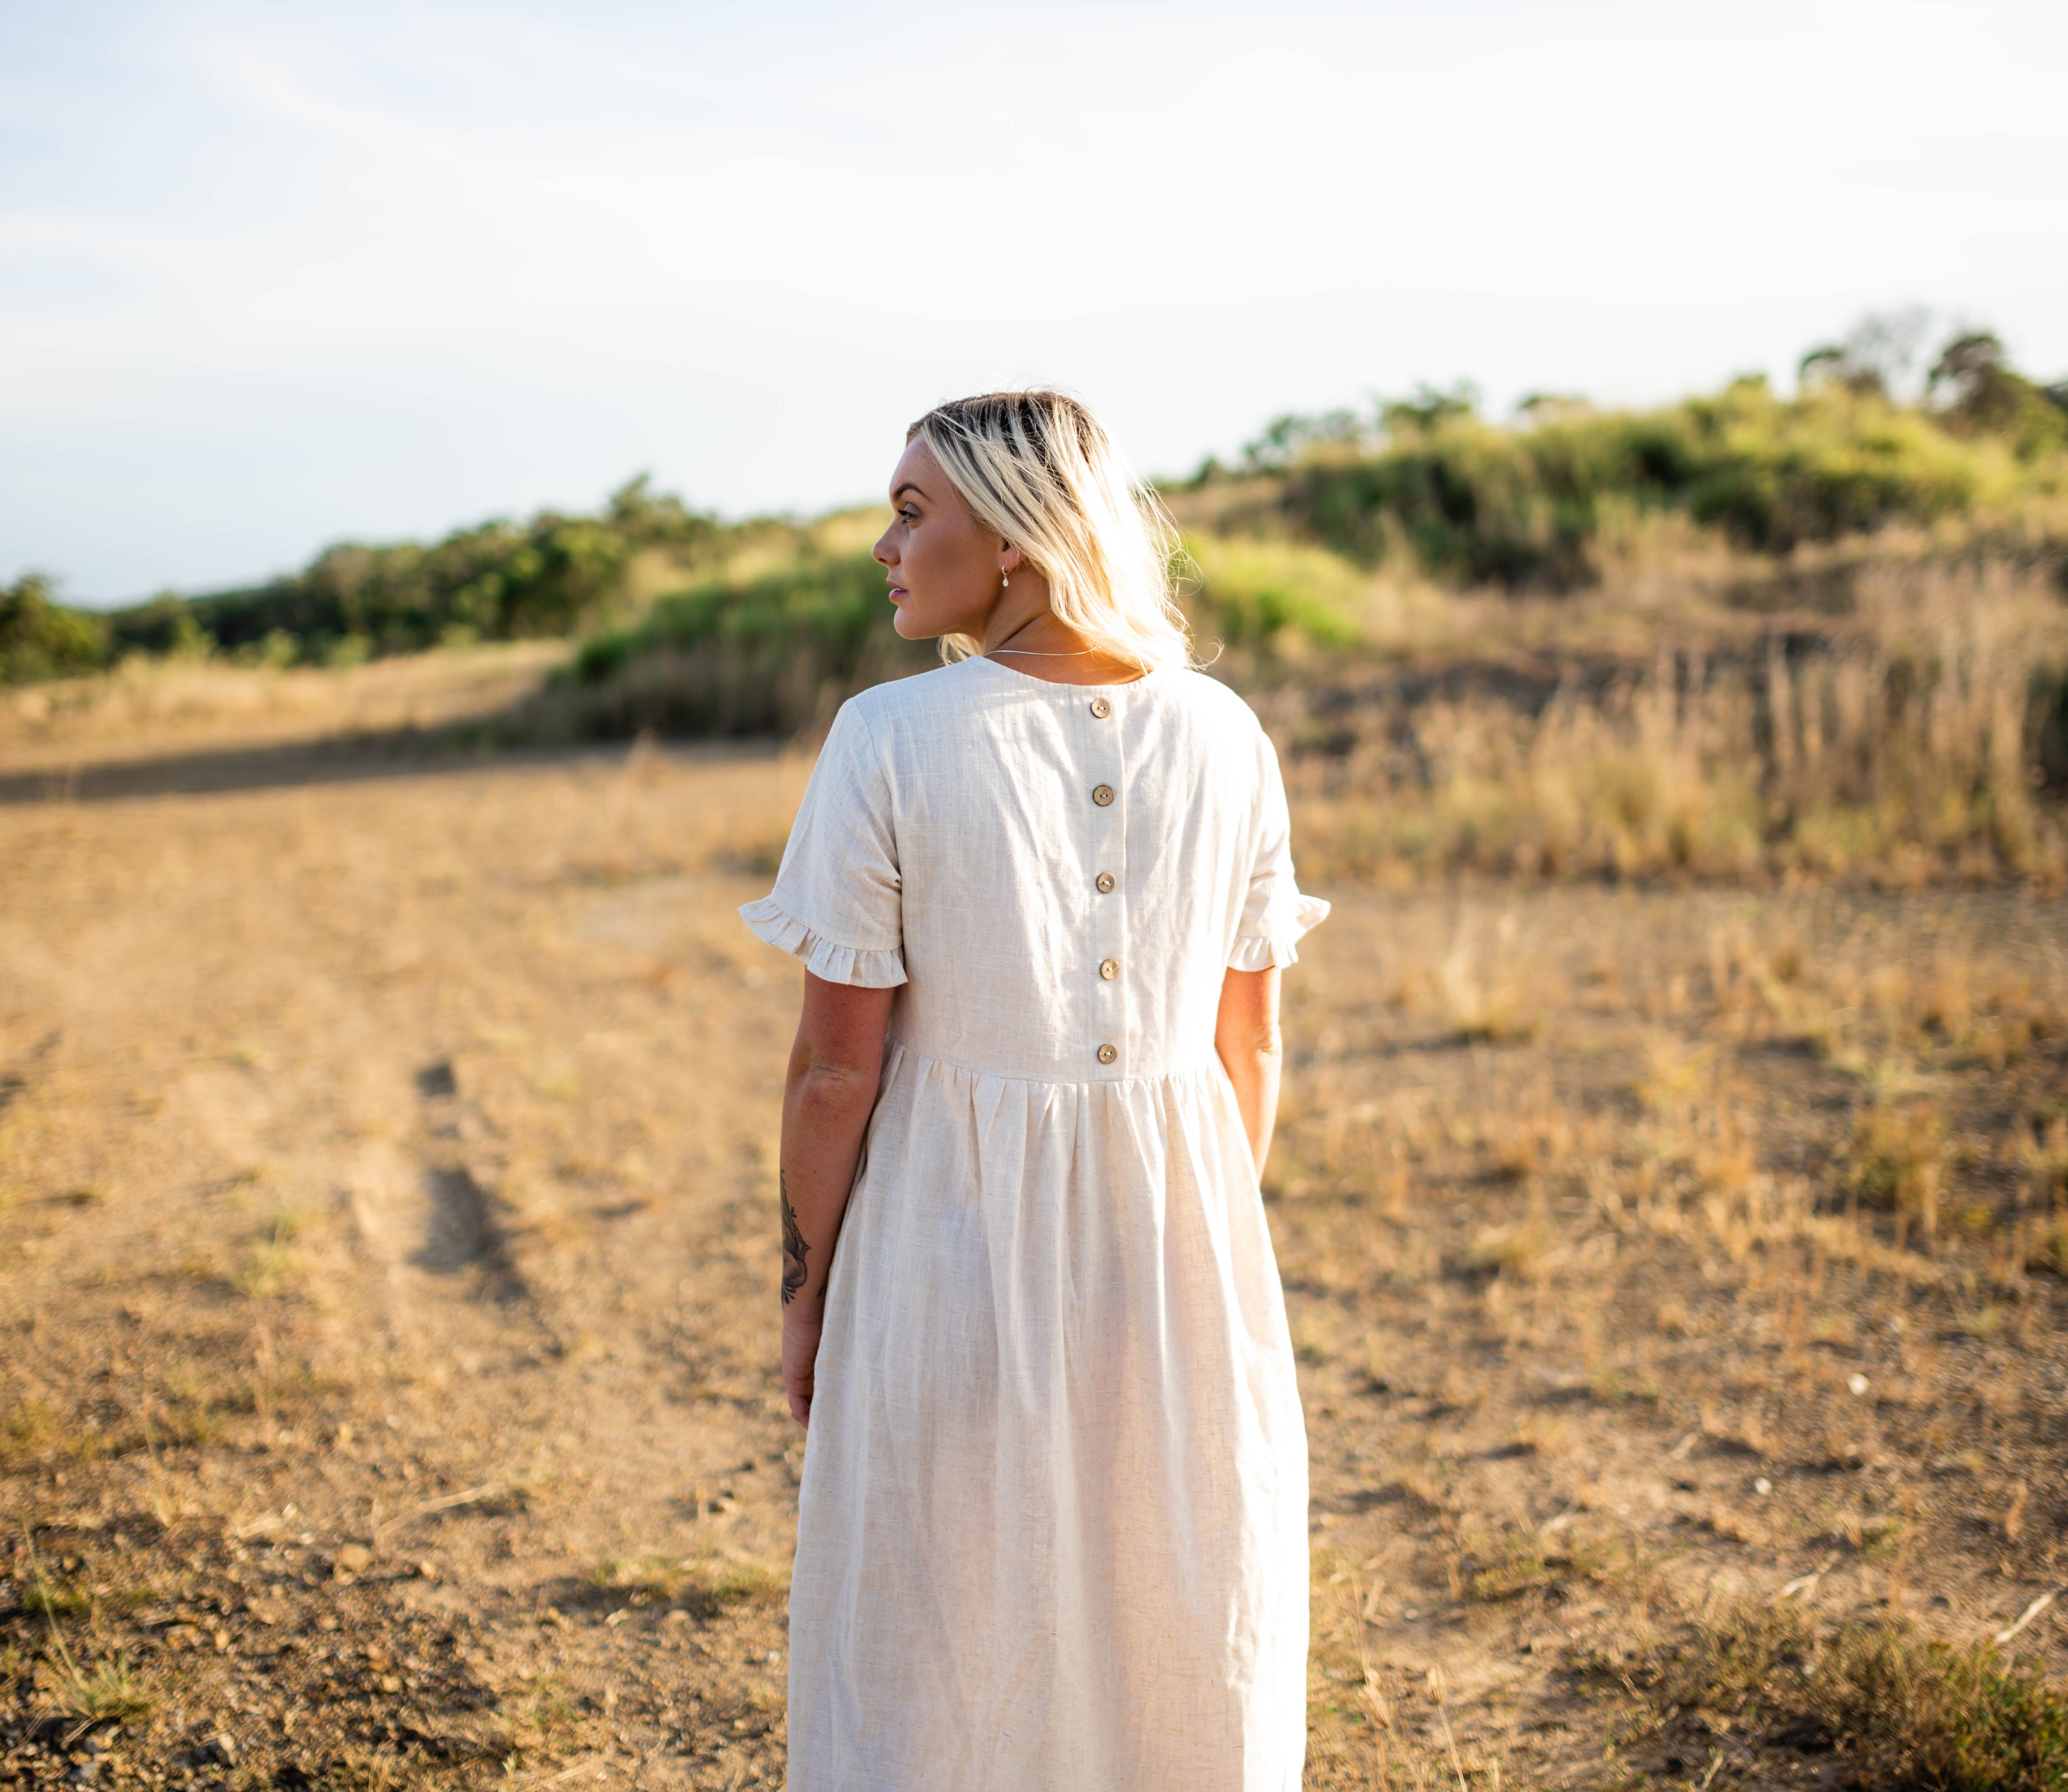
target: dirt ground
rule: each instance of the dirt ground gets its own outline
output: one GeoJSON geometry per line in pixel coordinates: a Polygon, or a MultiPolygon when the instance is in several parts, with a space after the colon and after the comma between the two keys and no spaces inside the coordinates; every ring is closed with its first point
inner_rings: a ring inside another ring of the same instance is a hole
{"type": "MultiPolygon", "coordinates": [[[[159,717],[143,750],[112,722],[89,744],[0,741],[0,1785],[746,1786],[782,1780],[784,1591],[801,1444],[776,1384],[776,1095],[800,977],[739,926],[735,906],[763,891],[809,762],[769,750],[654,750],[490,759],[248,739],[219,720],[193,750],[159,717]]],[[[1289,1087],[1267,1195],[1299,1349],[1313,1453],[1312,1786],[1842,1784],[1848,1763],[1818,1729],[1649,1699],[1639,1665],[1713,1613],[1784,1599],[1829,1627],[1898,1615],[1958,1644],[1998,1636],[2068,1578],[2068,944],[2058,906],[2001,889],[1896,894],[1511,884],[1390,892],[1348,887],[1288,983],[1289,1087]]],[[[2058,1676],[2068,1666],[2062,1607],[2042,1606],[2005,1646],[2058,1676]]]]}

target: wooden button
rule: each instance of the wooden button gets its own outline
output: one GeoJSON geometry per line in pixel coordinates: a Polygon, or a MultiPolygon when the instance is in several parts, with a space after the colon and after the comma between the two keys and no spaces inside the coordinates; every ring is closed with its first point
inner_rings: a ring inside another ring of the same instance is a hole
{"type": "Polygon", "coordinates": [[[1101,872],[1097,877],[1094,885],[1100,894],[1111,893],[1116,886],[1116,880],[1113,874],[1109,872],[1101,872]]]}
{"type": "Polygon", "coordinates": [[[1115,1062],[1118,1055],[1117,1047],[1110,1043],[1104,1043],[1097,1048],[1097,1057],[1101,1064],[1109,1065],[1115,1062]]]}
{"type": "Polygon", "coordinates": [[[1096,719],[1106,719],[1111,714],[1111,705],[1109,701],[1102,697],[1092,699],[1089,705],[1091,713],[1096,719]]]}
{"type": "Polygon", "coordinates": [[[1101,962],[1099,968],[1100,975],[1102,980],[1111,981],[1117,978],[1119,973],[1119,967],[1117,959],[1108,958],[1101,962]]]}
{"type": "Polygon", "coordinates": [[[1093,798],[1095,803],[1101,807],[1109,806],[1114,800],[1115,793],[1110,786],[1101,784],[1095,788],[1093,793],[1093,798]]]}

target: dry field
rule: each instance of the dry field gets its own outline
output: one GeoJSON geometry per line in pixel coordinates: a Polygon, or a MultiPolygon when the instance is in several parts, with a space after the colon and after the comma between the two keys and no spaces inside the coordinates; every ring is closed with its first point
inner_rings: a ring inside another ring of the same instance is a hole
{"type": "MultiPolygon", "coordinates": [[[[800,1448],[775,1381],[774,1099],[799,981],[731,912],[764,887],[808,762],[760,748],[478,757],[336,742],[343,704],[385,728],[505,701],[511,668],[456,659],[228,697],[201,678],[173,714],[149,697],[0,721],[0,1785],[753,1786],[782,1779],[783,1600],[800,1448]]],[[[1480,881],[1398,888],[1321,880],[1337,908],[1288,981],[1289,1092],[1268,1197],[1303,1365],[1314,1485],[1311,1787],[1898,1785],[1997,1722],[2005,1759],[2060,1718],[2068,1620],[2044,1599],[2068,1579],[2068,957],[2058,903],[2026,891],[1480,881]]],[[[1946,1786],[2055,1784],[2012,1766],[1946,1786]]]]}

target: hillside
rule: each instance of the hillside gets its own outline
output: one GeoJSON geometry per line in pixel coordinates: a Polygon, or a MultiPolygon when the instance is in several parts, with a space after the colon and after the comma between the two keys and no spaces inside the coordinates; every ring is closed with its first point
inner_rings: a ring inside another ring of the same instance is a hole
{"type": "MultiPolygon", "coordinates": [[[[1162,489],[1185,532],[1181,583],[1212,670],[1256,701],[1279,734],[1305,808],[1308,853],[1334,873],[1399,880],[1450,869],[1537,876],[1863,876],[1877,882],[2068,878],[2068,391],[2017,374],[1986,335],[1955,339],[1905,403],[1867,337],[1810,355],[1793,398],[1755,379],[1647,412],[1599,411],[1573,399],[1538,399],[1496,423],[1460,391],[1273,422],[1238,458],[1162,489]]],[[[281,672],[501,642],[567,643],[541,660],[542,683],[491,712],[439,716],[475,747],[664,737],[810,736],[855,689],[931,664],[931,652],[898,639],[869,548],[883,520],[873,510],[726,524],[633,481],[596,515],[481,524],[431,546],[340,546],[268,585],[94,616],[59,606],[34,578],[0,595],[0,670],[16,683],[71,677],[36,701],[51,711],[100,702],[93,674],[161,663],[281,672]]]]}

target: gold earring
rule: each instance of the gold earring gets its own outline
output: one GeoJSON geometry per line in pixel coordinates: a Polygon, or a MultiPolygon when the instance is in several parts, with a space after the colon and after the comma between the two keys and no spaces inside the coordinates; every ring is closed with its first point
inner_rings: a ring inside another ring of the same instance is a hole
{"type": "Polygon", "coordinates": [[[1002,589],[1008,587],[1010,583],[1009,573],[1001,570],[1002,589]]]}

